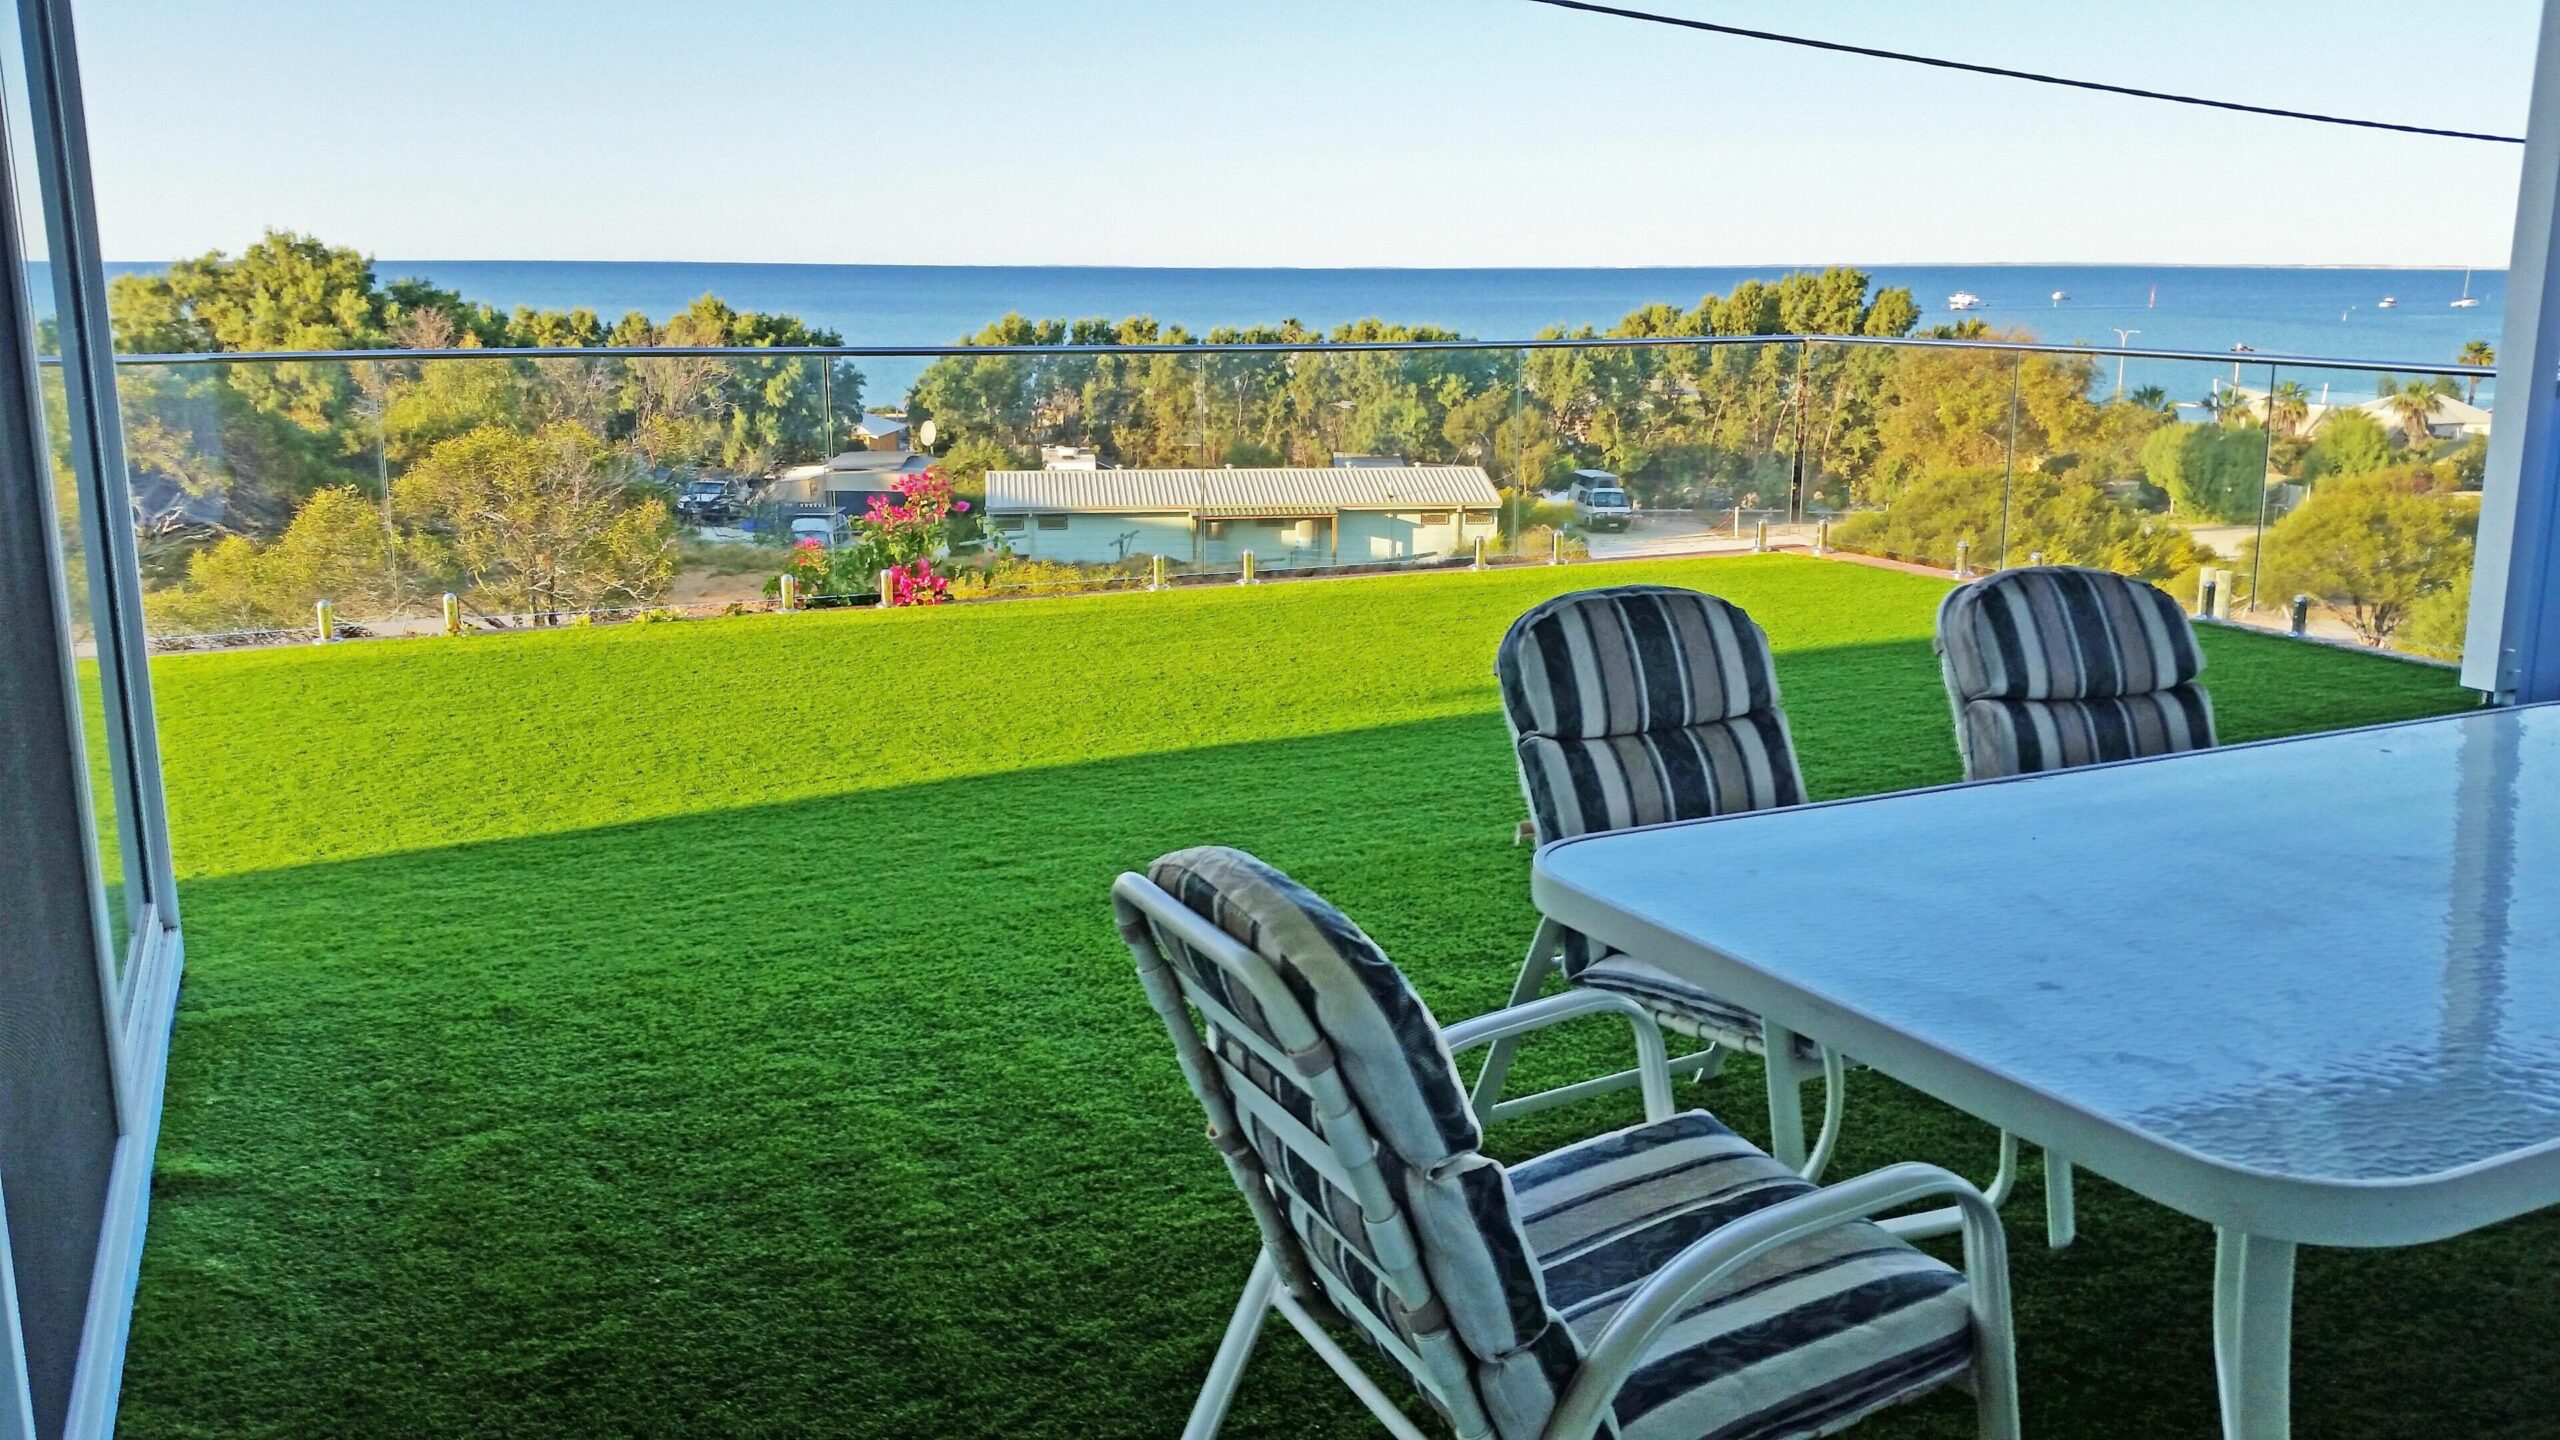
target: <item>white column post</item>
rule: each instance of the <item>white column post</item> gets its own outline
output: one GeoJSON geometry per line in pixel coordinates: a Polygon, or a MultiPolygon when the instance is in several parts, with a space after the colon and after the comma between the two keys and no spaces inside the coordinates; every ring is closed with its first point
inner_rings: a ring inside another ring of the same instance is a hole
{"type": "Polygon", "coordinates": [[[2560,374],[2560,238],[2560,3],[2545,3],[2541,18],[2498,358],[2497,413],[2488,452],[2462,681],[2506,701],[2560,699],[2560,472],[2560,396],[2555,396],[2554,374],[2560,374]]]}

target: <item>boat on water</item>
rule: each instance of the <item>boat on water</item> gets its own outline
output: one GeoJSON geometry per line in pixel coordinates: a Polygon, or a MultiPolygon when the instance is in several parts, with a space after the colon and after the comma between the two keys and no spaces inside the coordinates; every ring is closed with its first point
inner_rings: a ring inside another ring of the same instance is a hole
{"type": "Polygon", "coordinates": [[[1959,291],[1947,297],[1947,308],[1951,311],[1968,311],[1982,309],[1985,303],[1981,297],[1966,291],[1959,291]]]}
{"type": "Polygon", "coordinates": [[[2471,295],[2470,290],[2472,273],[2470,268],[2466,267],[2462,295],[2450,303],[2451,308],[2463,309],[2479,307],[2482,303],[2480,299],[2471,295]]]}
{"type": "Polygon", "coordinates": [[[2069,293],[2065,290],[2058,289],[2051,293],[2051,301],[2054,306],[2058,306],[2070,298],[2069,293]]]}
{"type": "Polygon", "coordinates": [[[2376,303],[2376,308],[2385,309],[2396,308],[2399,302],[2395,296],[2386,296],[2379,299],[2376,303]]]}

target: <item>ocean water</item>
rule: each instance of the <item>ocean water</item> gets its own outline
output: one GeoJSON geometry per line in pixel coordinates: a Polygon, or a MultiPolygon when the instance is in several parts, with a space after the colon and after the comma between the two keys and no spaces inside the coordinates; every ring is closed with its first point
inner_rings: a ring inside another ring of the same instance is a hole
{"type": "MultiPolygon", "coordinates": [[[[457,261],[379,260],[380,277],[419,276],[503,309],[588,307],[610,320],[635,309],[660,318],[709,292],[742,309],[793,313],[858,345],[949,344],[1011,311],[1035,318],[1147,315],[1194,331],[1295,319],[1319,329],[1366,317],[1444,326],[1476,339],[1521,340],[1552,326],[1606,328],[1629,311],[1658,301],[1686,307],[1750,278],[1777,279],[1791,266],[1593,269],[1226,269],[733,264],[677,262],[457,261]]],[[[1971,314],[1999,330],[2023,330],[2044,341],[2115,345],[2122,326],[2136,347],[2227,353],[2233,348],[2401,364],[2412,370],[2448,364],[2467,340],[2496,341],[2505,274],[2481,270],[2468,277],[2478,308],[2454,309],[2465,271],[2288,267],[1889,265],[1866,267],[1877,285],[1910,287],[1928,325],[1952,319],[1945,298],[1966,290],[1986,302],[1971,314]]],[[[2215,375],[2232,378],[2231,363],[2128,361],[2125,384],[2159,384],[2181,399],[2201,397],[2215,375]]],[[[864,362],[874,404],[900,396],[918,365],[885,359],[864,362]]],[[[2283,377],[2369,395],[2370,376],[2288,371],[2283,377]]],[[[2242,364],[2240,379],[2264,385],[2267,366],[2242,364]]]]}

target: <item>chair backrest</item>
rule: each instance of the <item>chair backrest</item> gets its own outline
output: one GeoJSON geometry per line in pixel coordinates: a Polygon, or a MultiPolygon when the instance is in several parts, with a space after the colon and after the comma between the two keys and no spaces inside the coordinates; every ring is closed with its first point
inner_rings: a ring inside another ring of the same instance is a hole
{"type": "Polygon", "coordinates": [[[2145,582],[2094,569],[2044,565],[2004,571],[1950,591],[1939,609],[1936,640],[1967,780],[1995,778],[2211,747],[2216,737],[2209,694],[2198,681],[2205,662],[2188,619],[2172,597],[2145,582]]]}
{"type": "Polygon", "coordinates": [[[1629,585],[1576,592],[1542,603],[1517,618],[1498,647],[1496,670],[1528,806],[1540,840],[1802,803],[1804,792],[1766,636],[1742,609],[1717,597],[1671,586],[1629,585]]]}
{"type": "Polygon", "coordinates": [[[1400,1365],[1463,1435],[1536,1436],[1582,1357],[1570,1332],[1548,1302],[1503,1166],[1479,1153],[1482,1135],[1435,1019],[1373,941],[1337,909],[1265,863],[1234,849],[1206,847],[1169,854],[1114,888],[1120,928],[1233,1176],[1252,1208],[1282,1280],[1300,1301],[1336,1310],[1400,1365]]]}

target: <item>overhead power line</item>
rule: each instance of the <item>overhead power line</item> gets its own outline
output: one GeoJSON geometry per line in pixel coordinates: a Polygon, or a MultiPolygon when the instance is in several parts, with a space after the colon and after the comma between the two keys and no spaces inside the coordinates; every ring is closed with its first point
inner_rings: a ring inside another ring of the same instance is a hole
{"type": "Polygon", "coordinates": [[[1534,3],[1563,9],[1741,38],[1948,70],[2156,101],[2318,123],[2407,134],[2507,144],[2524,144],[2524,137],[2418,125],[2306,111],[2162,91],[1819,39],[1577,0],[1529,0],[1534,3]]]}

